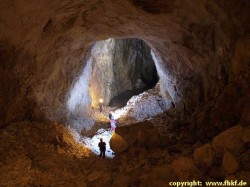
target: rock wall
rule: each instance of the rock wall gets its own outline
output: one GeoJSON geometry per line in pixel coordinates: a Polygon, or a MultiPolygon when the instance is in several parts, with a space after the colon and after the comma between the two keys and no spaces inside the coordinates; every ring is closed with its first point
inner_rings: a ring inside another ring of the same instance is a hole
{"type": "MultiPolygon", "coordinates": [[[[245,52],[237,52],[239,48],[245,47],[248,41],[244,44],[236,46],[236,42],[243,38],[248,38],[250,27],[249,2],[244,0],[198,1],[172,0],[155,2],[151,1],[117,0],[98,1],[58,0],[53,1],[46,0],[37,2],[12,0],[14,1],[1,1],[0,6],[0,31],[1,51],[0,55],[1,63],[0,69],[1,73],[1,97],[0,106],[1,110],[0,123],[2,127],[12,121],[16,121],[24,119],[64,121],[67,113],[66,101],[68,92],[82,71],[86,63],[87,52],[91,43],[109,38],[139,38],[145,41],[152,48],[159,67],[161,71],[161,90],[172,99],[177,108],[183,111],[188,116],[198,108],[203,109],[212,101],[214,102],[208,111],[215,106],[214,114],[223,112],[222,95],[229,95],[226,91],[236,93],[238,81],[247,78],[241,76],[235,63],[239,59],[245,59],[248,63],[249,59],[245,52]],[[236,58],[232,59],[233,53],[242,56],[236,58]],[[236,67],[236,71],[231,70],[236,67]]],[[[234,94],[235,98],[245,96],[249,91],[249,84],[238,94],[234,94]]],[[[240,106],[237,115],[244,109],[239,102],[235,100],[230,107],[240,106]]],[[[241,63],[241,67],[249,73],[247,63],[241,63]]],[[[219,117],[213,117],[213,120],[223,120],[219,117]]],[[[204,119],[199,118],[200,125],[204,119]]]]}
{"type": "Polygon", "coordinates": [[[90,79],[90,95],[92,99],[92,106],[95,107],[99,106],[99,98],[104,98],[104,105],[108,105],[112,98],[128,90],[134,91],[146,88],[152,86],[157,83],[158,78],[156,69],[152,58],[150,53],[150,49],[143,41],[136,39],[108,39],[108,40],[96,42],[91,51],[92,69],[92,73],[90,79]]]}

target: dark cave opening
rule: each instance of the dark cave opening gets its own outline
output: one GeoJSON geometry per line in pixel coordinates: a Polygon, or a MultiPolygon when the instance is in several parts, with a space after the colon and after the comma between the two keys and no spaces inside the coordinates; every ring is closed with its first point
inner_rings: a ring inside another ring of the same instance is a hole
{"type": "Polygon", "coordinates": [[[154,70],[152,80],[153,81],[149,82],[148,81],[144,79],[143,75],[141,75],[141,79],[144,84],[145,82],[145,86],[142,88],[131,90],[124,91],[124,92],[118,95],[111,99],[110,103],[109,104],[110,107],[114,107],[121,108],[125,106],[126,106],[127,101],[132,97],[136,95],[138,95],[148,90],[153,88],[158,82],[159,81],[159,77],[155,66],[154,70]]]}
{"type": "Polygon", "coordinates": [[[149,46],[142,40],[133,38],[134,39],[113,39],[114,41],[113,62],[113,66],[114,80],[113,78],[114,85],[110,88],[116,92],[113,94],[108,105],[111,107],[120,108],[124,107],[129,99],[134,96],[142,93],[147,90],[151,89],[159,82],[159,78],[155,64],[153,59],[151,55],[151,50],[149,46]],[[125,70],[126,74],[120,72],[125,70]],[[130,82],[124,84],[123,82],[130,82]]]}

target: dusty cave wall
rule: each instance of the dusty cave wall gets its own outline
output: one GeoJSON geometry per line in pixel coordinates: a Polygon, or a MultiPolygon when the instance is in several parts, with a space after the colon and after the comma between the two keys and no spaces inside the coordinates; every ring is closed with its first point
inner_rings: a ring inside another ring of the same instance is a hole
{"type": "MultiPolygon", "coordinates": [[[[45,0],[37,2],[27,0],[21,1],[0,1],[0,8],[1,74],[1,126],[9,122],[28,118],[36,120],[52,119],[57,121],[65,118],[66,108],[66,95],[84,67],[86,63],[87,50],[91,42],[111,38],[118,38],[131,37],[144,39],[153,50],[161,68],[163,81],[162,88],[173,100],[179,108],[192,112],[198,107],[220,98],[219,96],[226,91],[225,86],[231,85],[233,81],[227,77],[234,77],[233,80],[238,81],[238,74],[231,75],[232,56],[235,52],[236,43],[239,38],[248,35],[250,28],[249,1],[243,0],[229,0],[215,1],[197,0],[189,1],[185,0],[153,1],[122,0],[92,1],[88,0],[83,2],[78,0],[52,1],[45,0]]],[[[245,53],[240,53],[244,59],[245,53]]],[[[231,86],[232,91],[237,89],[231,86]]],[[[244,91],[241,96],[247,95],[244,91]]],[[[249,86],[244,89],[248,90],[249,86]]]]}

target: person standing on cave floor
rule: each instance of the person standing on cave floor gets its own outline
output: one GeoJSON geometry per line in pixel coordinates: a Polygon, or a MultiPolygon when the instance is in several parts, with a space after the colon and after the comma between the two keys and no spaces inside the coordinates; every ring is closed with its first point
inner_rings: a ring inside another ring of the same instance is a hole
{"type": "Polygon", "coordinates": [[[100,150],[100,155],[98,156],[105,158],[106,145],[105,141],[104,143],[102,138],[100,138],[100,141],[98,145],[100,150]]]}
{"type": "Polygon", "coordinates": [[[110,131],[113,132],[115,131],[116,125],[116,121],[113,117],[112,114],[109,114],[110,123],[111,127],[110,131]]]}

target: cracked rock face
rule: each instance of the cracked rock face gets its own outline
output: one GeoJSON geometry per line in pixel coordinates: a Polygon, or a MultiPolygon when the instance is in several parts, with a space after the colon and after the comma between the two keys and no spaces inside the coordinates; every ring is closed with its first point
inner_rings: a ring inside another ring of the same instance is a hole
{"type": "MultiPolygon", "coordinates": [[[[170,98],[178,109],[187,113],[195,111],[199,107],[204,107],[210,103],[216,110],[206,109],[214,114],[212,118],[220,131],[222,120],[237,121],[241,112],[246,108],[246,96],[249,92],[249,49],[249,34],[250,27],[249,2],[244,0],[200,1],[181,1],[177,0],[157,1],[146,0],[90,1],[68,0],[62,1],[56,0],[52,2],[47,0],[36,2],[12,0],[0,2],[0,40],[1,80],[0,103],[1,111],[0,118],[2,127],[12,121],[18,121],[26,119],[43,121],[47,119],[55,121],[65,121],[68,112],[66,104],[69,91],[86,65],[90,45],[94,42],[111,38],[138,38],[143,40],[152,48],[161,82],[161,93],[170,98]],[[225,109],[222,95],[233,99],[229,106],[237,108],[237,115],[229,119],[223,119],[225,109]]],[[[195,117],[203,124],[205,118],[199,115],[195,117]]]]}

